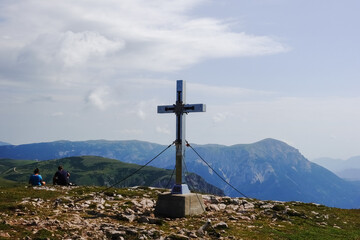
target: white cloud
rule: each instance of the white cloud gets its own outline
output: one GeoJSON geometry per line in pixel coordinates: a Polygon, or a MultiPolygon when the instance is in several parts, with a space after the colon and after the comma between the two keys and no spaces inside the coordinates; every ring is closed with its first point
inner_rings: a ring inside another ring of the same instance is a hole
{"type": "Polygon", "coordinates": [[[156,128],[156,132],[165,134],[170,135],[171,133],[171,132],[168,126],[157,126],[156,128]]]}
{"type": "Polygon", "coordinates": [[[139,118],[142,120],[145,120],[149,114],[149,109],[151,112],[151,109],[155,109],[155,103],[151,100],[147,101],[141,101],[137,103],[133,103],[129,102],[127,107],[129,108],[131,113],[133,113],[139,118]]]}
{"type": "Polygon", "coordinates": [[[144,120],[146,117],[146,115],[144,111],[140,109],[137,111],[137,116],[144,120]]]}
{"type": "Polygon", "coordinates": [[[227,117],[229,114],[227,113],[216,113],[212,118],[215,123],[217,123],[225,121],[227,117]]]}
{"type": "Polygon", "coordinates": [[[130,135],[139,135],[143,133],[144,132],[140,129],[126,129],[122,130],[122,133],[130,135]]]}
{"type": "Polygon", "coordinates": [[[0,70],[5,79],[23,80],[24,76],[32,81],[40,79],[47,81],[61,83],[99,81],[95,75],[110,78],[116,73],[144,71],[157,72],[165,72],[179,70],[209,58],[251,56],[279,53],[288,50],[282,44],[267,36],[257,36],[232,31],[230,25],[226,22],[211,18],[201,18],[189,15],[188,11],[207,1],[175,1],[159,0],[155,1],[135,0],[116,1],[112,0],[96,1],[75,1],[65,0],[51,3],[45,1],[32,0],[28,1],[8,1],[0,10],[0,17],[2,21],[0,28],[3,36],[0,40],[0,70]]]}
{"type": "Polygon", "coordinates": [[[121,40],[114,41],[110,40],[96,32],[91,32],[87,31],[83,32],[75,33],[68,31],[61,36],[61,46],[59,52],[59,54],[66,67],[71,67],[78,64],[82,64],[88,62],[88,60],[93,60],[104,57],[105,55],[123,48],[125,44],[125,42],[121,40]]]}
{"type": "Polygon", "coordinates": [[[62,116],[65,114],[62,112],[55,112],[51,114],[51,116],[56,117],[62,116]]]}
{"type": "Polygon", "coordinates": [[[193,97],[210,100],[209,104],[210,103],[214,104],[218,104],[221,102],[229,102],[234,103],[246,100],[246,101],[251,100],[258,100],[256,101],[277,97],[278,93],[266,91],[251,89],[242,88],[236,87],[232,87],[217,85],[209,85],[203,84],[189,83],[187,92],[193,94],[192,98],[193,97]]]}
{"type": "Polygon", "coordinates": [[[101,110],[104,110],[113,102],[108,99],[109,93],[109,88],[107,87],[100,87],[96,89],[95,89],[88,94],[85,99],[85,101],[93,106],[94,106],[101,110]]]}

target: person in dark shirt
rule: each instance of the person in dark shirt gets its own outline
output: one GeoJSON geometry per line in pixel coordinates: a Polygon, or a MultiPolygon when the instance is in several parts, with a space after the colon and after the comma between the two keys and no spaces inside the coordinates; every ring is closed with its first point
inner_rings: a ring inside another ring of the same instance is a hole
{"type": "Polygon", "coordinates": [[[40,186],[45,185],[45,182],[43,180],[41,174],[40,176],[40,172],[38,168],[37,167],[34,171],[34,174],[30,176],[29,180],[29,184],[31,184],[33,186],[40,186]]]}
{"type": "Polygon", "coordinates": [[[56,185],[68,186],[69,185],[69,181],[70,173],[64,170],[62,166],[61,165],[58,167],[58,171],[55,174],[53,178],[53,184],[56,185]]]}

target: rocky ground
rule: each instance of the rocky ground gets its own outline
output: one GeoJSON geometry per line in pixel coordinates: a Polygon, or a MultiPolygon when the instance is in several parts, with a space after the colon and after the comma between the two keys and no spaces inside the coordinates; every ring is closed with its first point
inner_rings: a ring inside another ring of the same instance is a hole
{"type": "MultiPolygon", "coordinates": [[[[124,189],[108,189],[89,187],[50,187],[25,189],[26,194],[17,193],[17,200],[9,200],[9,204],[3,203],[0,207],[0,239],[286,239],[315,238],[325,236],[346,239],[360,239],[360,225],[358,221],[359,211],[354,211],[349,214],[340,210],[331,209],[321,205],[292,202],[261,201],[252,199],[221,197],[209,195],[202,195],[206,206],[206,212],[198,216],[175,219],[156,217],[154,211],[157,194],[166,190],[143,187],[124,189]]],[[[11,192],[6,192],[3,188],[1,193],[11,195],[11,192]]]]}

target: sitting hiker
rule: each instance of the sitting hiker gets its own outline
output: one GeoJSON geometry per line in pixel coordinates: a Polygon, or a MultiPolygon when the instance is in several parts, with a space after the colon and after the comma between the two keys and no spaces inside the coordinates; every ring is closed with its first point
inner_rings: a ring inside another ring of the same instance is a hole
{"type": "Polygon", "coordinates": [[[37,167],[34,171],[34,174],[30,176],[29,180],[29,184],[31,184],[33,186],[40,186],[45,185],[45,182],[43,180],[41,174],[40,176],[40,172],[38,168],[37,167]]]}
{"type": "Polygon", "coordinates": [[[62,166],[61,165],[58,167],[58,171],[55,174],[53,178],[53,184],[56,185],[60,185],[65,186],[69,185],[69,181],[70,173],[64,170],[62,166]]]}

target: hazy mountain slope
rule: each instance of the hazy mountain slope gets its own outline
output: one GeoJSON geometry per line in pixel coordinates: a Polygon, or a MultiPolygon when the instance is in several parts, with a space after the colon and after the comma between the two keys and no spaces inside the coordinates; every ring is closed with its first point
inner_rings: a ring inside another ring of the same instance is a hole
{"type": "Polygon", "coordinates": [[[336,172],[336,175],[345,180],[352,181],[360,181],[360,168],[349,168],[338,172],[336,172]]]}
{"type": "MultiPolygon", "coordinates": [[[[6,159],[0,159],[0,169],[1,173],[0,177],[7,180],[26,183],[34,169],[38,167],[43,178],[48,184],[52,184],[52,178],[57,169],[57,165],[63,165],[65,169],[71,173],[71,182],[81,185],[109,186],[115,184],[125,177],[136,171],[141,166],[134,164],[125,163],[117,160],[91,156],[84,156],[80,157],[73,157],[39,162],[35,161],[26,161],[6,159]]],[[[143,185],[144,186],[167,187],[171,176],[172,171],[153,167],[145,167],[130,178],[116,186],[119,187],[143,185]]],[[[205,182],[203,178],[195,174],[190,174],[187,180],[194,183],[191,186],[197,191],[210,193],[218,195],[224,195],[221,190],[205,182]]],[[[175,181],[171,180],[168,188],[175,181]]]]}
{"type": "Polygon", "coordinates": [[[0,141],[0,146],[8,145],[12,145],[9,143],[0,141]]]}
{"type": "Polygon", "coordinates": [[[355,156],[346,160],[327,158],[322,158],[314,159],[313,161],[318,164],[328,169],[333,172],[338,176],[346,180],[352,181],[356,181],[360,180],[360,156],[355,156]]]}
{"type": "Polygon", "coordinates": [[[333,172],[339,171],[342,166],[342,165],[344,162],[344,160],[340,159],[331,158],[325,157],[320,158],[312,159],[311,161],[333,172]]]}

